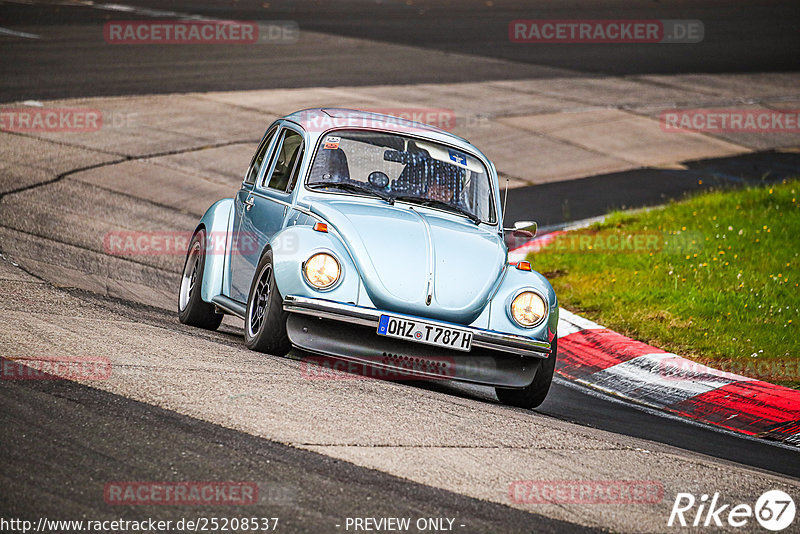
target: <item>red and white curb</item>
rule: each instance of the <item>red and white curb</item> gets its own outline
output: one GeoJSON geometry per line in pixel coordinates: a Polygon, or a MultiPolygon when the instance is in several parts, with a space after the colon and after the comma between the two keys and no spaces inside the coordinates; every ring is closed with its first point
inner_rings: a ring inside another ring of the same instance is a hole
{"type": "Polygon", "coordinates": [[[658,410],[747,435],[774,440],[800,446],[800,391],[714,369],[619,334],[561,308],[558,327],[559,349],[556,372],[567,379],[614,396],[658,410]]]}
{"type": "MultiPolygon", "coordinates": [[[[763,438],[800,446],[800,391],[708,367],[622,335],[561,308],[558,326],[559,350],[555,373],[569,380],[616,397],[653,409],[746,435],[763,438]]],[[[543,235],[509,252],[509,263],[515,263],[524,259],[529,253],[538,251],[564,232],[559,231],[543,235]]]]}

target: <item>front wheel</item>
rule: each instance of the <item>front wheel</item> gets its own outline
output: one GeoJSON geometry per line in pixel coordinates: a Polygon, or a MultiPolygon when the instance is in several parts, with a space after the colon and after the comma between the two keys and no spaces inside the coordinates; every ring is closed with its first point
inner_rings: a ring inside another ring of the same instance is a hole
{"type": "Polygon", "coordinates": [[[540,361],[534,379],[531,384],[526,387],[521,389],[495,388],[498,399],[504,404],[529,409],[535,408],[543,403],[549,391],[554,372],[557,354],[557,338],[553,338],[550,355],[545,359],[540,361]]]}
{"type": "Polygon", "coordinates": [[[282,298],[276,286],[273,270],[273,254],[271,250],[267,250],[262,256],[255,271],[256,275],[252,281],[248,299],[245,322],[245,344],[249,349],[281,356],[287,354],[291,348],[291,343],[287,334],[286,324],[288,315],[282,308],[282,298]]]}
{"type": "Polygon", "coordinates": [[[200,296],[205,264],[205,230],[201,229],[194,234],[189,246],[181,279],[178,307],[180,323],[212,330],[218,329],[224,315],[216,313],[214,306],[202,300],[200,296]]]}

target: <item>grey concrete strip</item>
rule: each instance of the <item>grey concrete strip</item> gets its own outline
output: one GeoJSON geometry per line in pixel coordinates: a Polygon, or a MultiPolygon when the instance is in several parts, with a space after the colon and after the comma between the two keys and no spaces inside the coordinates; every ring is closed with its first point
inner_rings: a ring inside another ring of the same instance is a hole
{"type": "Polygon", "coordinates": [[[44,140],[25,134],[15,134],[0,131],[0,194],[52,180],[63,173],[82,167],[118,160],[116,156],[58,142],[44,140]]]}
{"type": "MultiPolygon", "coordinates": [[[[510,188],[533,184],[539,184],[631,169],[634,165],[622,158],[608,155],[598,151],[579,146],[568,140],[560,139],[537,132],[526,131],[516,122],[505,124],[506,119],[499,119],[471,129],[467,135],[497,166],[502,178],[507,176],[512,178],[509,184],[510,188]]],[[[500,185],[505,186],[503,179],[500,185]]]]}
{"type": "Polygon", "coordinates": [[[298,110],[314,107],[338,107],[379,106],[386,101],[371,97],[363,92],[363,88],[345,87],[317,87],[301,89],[280,89],[198,93],[198,97],[212,101],[219,102],[249,110],[264,112],[278,116],[282,116],[298,110]]]}
{"type": "MultiPolygon", "coordinates": [[[[378,105],[390,108],[394,103],[399,102],[406,106],[416,105],[421,108],[446,109],[455,111],[457,125],[466,130],[480,125],[496,116],[525,113],[540,113],[560,110],[571,104],[561,96],[538,94],[519,89],[516,84],[499,82],[474,82],[455,84],[431,84],[360,87],[358,93],[375,99],[378,105]]],[[[524,87],[534,82],[526,79],[518,85],[524,87]]]]}
{"type": "Polygon", "coordinates": [[[20,165],[12,162],[2,161],[0,164],[0,194],[8,193],[12,191],[21,190],[49,182],[57,178],[57,175],[50,171],[40,169],[32,168],[26,165],[20,165]]]}
{"type": "MultiPolygon", "coordinates": [[[[175,272],[169,272],[128,259],[117,257],[44,238],[0,227],[0,241],[4,255],[25,266],[26,270],[61,287],[79,288],[99,294],[171,310],[175,308],[176,292],[179,285],[179,275],[175,272]]],[[[183,261],[175,255],[173,262],[183,261]]]]}
{"type": "Polygon", "coordinates": [[[605,77],[593,77],[540,80],[510,80],[494,82],[492,85],[524,93],[552,98],[562,102],[570,102],[574,106],[623,107],[660,102],[674,102],[689,101],[707,98],[706,94],[689,88],[673,87],[633,77],[605,77]]]}
{"type": "MultiPolygon", "coordinates": [[[[82,171],[71,176],[71,180],[97,186],[106,190],[144,199],[160,205],[167,206],[171,209],[194,215],[198,221],[210,204],[209,199],[213,201],[230,196],[238,187],[234,184],[221,184],[219,178],[214,183],[205,177],[202,169],[193,169],[188,172],[174,169],[159,164],[160,158],[138,161],[128,161],[111,166],[82,171]]],[[[236,177],[232,172],[229,176],[236,177]]]]}
{"type": "MultiPolygon", "coordinates": [[[[435,119],[451,111],[455,122],[454,133],[467,137],[487,152],[504,175],[512,178],[510,187],[631,169],[641,165],[676,165],[680,161],[702,157],[743,153],[751,149],[787,145],[786,135],[774,140],[767,134],[733,135],[727,143],[724,137],[691,133],[669,134],[660,130],[660,123],[609,110],[605,107],[631,108],[658,105],[658,111],[686,103],[708,104],[711,99],[707,91],[668,86],[656,80],[605,77],[601,78],[564,78],[552,80],[523,80],[482,83],[319,89],[300,92],[285,90],[270,90],[241,93],[210,94],[206,97],[279,112],[315,105],[328,105],[338,94],[345,104],[390,112],[429,113],[435,119]],[[581,128],[583,139],[573,139],[574,132],[530,131],[525,122],[531,121],[546,125],[563,117],[569,121],[574,119],[573,112],[591,114],[593,128],[581,128]],[[527,159],[517,158],[518,154],[536,155],[535,166],[527,159]],[[514,126],[514,130],[503,129],[498,123],[514,126]]],[[[768,89],[752,89],[752,95],[795,95],[797,91],[786,84],[786,76],[774,79],[775,87],[768,86],[774,77],[766,76],[768,89]]],[[[440,125],[448,128],[451,118],[447,116],[440,125]]]]}
{"type": "Polygon", "coordinates": [[[102,116],[102,124],[97,130],[85,132],[77,131],[43,132],[26,134],[31,137],[83,147],[87,149],[123,156],[138,157],[176,152],[238,141],[258,140],[268,124],[276,117],[265,112],[228,105],[191,95],[176,94],[47,101],[43,106],[48,109],[52,108],[93,110],[102,116]]]}
{"type": "Polygon", "coordinates": [[[499,119],[505,124],[558,139],[601,154],[605,154],[630,163],[632,168],[660,166],[708,157],[721,157],[749,151],[745,147],[718,140],[696,133],[674,133],[664,131],[658,121],[638,116],[621,110],[606,109],[604,110],[512,117],[499,119]]]}
{"type": "MultiPolygon", "coordinates": [[[[631,107],[627,111],[648,117],[659,122],[666,133],[686,139],[692,134],[688,132],[670,130],[667,126],[680,120],[693,110],[708,110],[709,112],[725,114],[725,118],[716,118],[716,124],[720,125],[724,119],[728,124],[732,117],[731,112],[758,113],[773,111],[793,114],[795,122],[800,114],[800,97],[786,96],[777,98],[768,97],[747,103],[740,102],[694,103],[685,105],[654,103],[631,107]]],[[[800,146],[800,132],[795,128],[788,127],[783,131],[734,131],[701,132],[705,137],[719,140],[759,151],[779,148],[800,146]]],[[[780,123],[788,125],[784,115],[780,123]]]]}
{"type": "MultiPolygon", "coordinates": [[[[182,152],[207,146],[241,141],[244,146],[258,139],[270,121],[279,115],[311,106],[349,106],[429,117],[439,125],[469,139],[487,151],[503,174],[516,179],[512,186],[625,170],[643,165],[673,165],[684,160],[796,144],[797,136],[758,134],[707,135],[694,133],[669,133],[661,131],[657,118],[660,111],[682,107],[699,107],[715,105],[746,105],[727,94],[713,92],[715,88],[731,82],[748,98],[769,98],[778,103],[797,97],[797,74],[623,78],[567,78],[468,83],[291,89],[69,100],[47,103],[51,106],[86,107],[101,110],[105,121],[101,131],[84,133],[41,133],[37,137],[133,157],[182,152]],[[534,166],[528,158],[520,160],[519,153],[537,158],[534,166]],[[626,114],[618,109],[629,109],[634,113],[626,114]]],[[[240,165],[219,166],[213,171],[219,175],[234,169],[237,179],[248,158],[241,151],[231,156],[244,158],[240,165]]],[[[206,175],[207,162],[199,169],[179,168],[206,175]]]]}
{"type": "Polygon", "coordinates": [[[176,170],[197,179],[214,184],[221,185],[227,188],[225,196],[229,196],[231,191],[239,187],[255,150],[258,145],[258,138],[254,138],[251,142],[246,142],[198,150],[180,152],[141,161],[176,170]]]}
{"type": "Polygon", "coordinates": [[[35,277],[20,269],[16,263],[12,263],[6,256],[0,253],[0,280],[31,283],[45,284],[48,283],[36,277],[35,277]]]}
{"type": "MultiPolygon", "coordinates": [[[[0,220],[3,226],[25,233],[99,253],[106,253],[106,236],[110,231],[127,230],[146,232],[185,231],[191,232],[197,224],[197,214],[180,213],[177,209],[168,210],[140,199],[114,194],[108,190],[73,180],[67,180],[38,189],[32,194],[22,194],[5,197],[0,205],[0,220]]],[[[176,266],[183,261],[183,253],[141,255],[136,259],[141,263],[176,272],[176,266]]]]}
{"type": "Polygon", "coordinates": [[[645,81],[685,91],[703,94],[712,99],[734,99],[742,102],[757,99],[780,97],[798,94],[798,72],[767,72],[765,73],[706,74],[641,75],[635,78],[645,81]]]}

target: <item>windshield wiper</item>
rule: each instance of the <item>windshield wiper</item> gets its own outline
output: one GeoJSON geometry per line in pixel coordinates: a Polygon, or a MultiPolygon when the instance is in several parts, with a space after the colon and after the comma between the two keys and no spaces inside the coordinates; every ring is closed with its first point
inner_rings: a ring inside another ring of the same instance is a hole
{"type": "Polygon", "coordinates": [[[331,187],[335,187],[341,189],[354,192],[363,192],[380,198],[392,205],[394,204],[394,198],[387,194],[371,188],[350,182],[319,182],[307,185],[311,189],[319,189],[331,187]]]}
{"type": "Polygon", "coordinates": [[[480,224],[481,218],[471,212],[460,207],[440,200],[425,198],[414,196],[398,196],[394,199],[418,204],[430,207],[435,207],[456,212],[468,218],[475,224],[480,224]]]}

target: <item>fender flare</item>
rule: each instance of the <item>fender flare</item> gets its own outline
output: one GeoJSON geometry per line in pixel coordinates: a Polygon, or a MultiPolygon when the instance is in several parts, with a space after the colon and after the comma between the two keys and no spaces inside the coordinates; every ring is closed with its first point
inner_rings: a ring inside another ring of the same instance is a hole
{"type": "Polygon", "coordinates": [[[233,215],[233,198],[227,198],[218,201],[211,205],[203,216],[195,229],[195,233],[202,229],[206,231],[206,251],[200,297],[203,301],[211,303],[213,297],[225,294],[225,283],[229,283],[229,255],[230,241],[232,237],[233,215]],[[209,253],[208,245],[209,235],[215,245],[213,253],[209,253]],[[218,245],[223,237],[225,246],[222,250],[218,245]]]}

